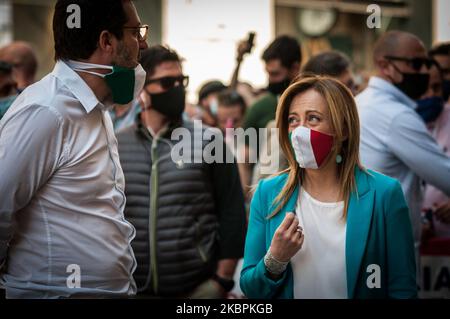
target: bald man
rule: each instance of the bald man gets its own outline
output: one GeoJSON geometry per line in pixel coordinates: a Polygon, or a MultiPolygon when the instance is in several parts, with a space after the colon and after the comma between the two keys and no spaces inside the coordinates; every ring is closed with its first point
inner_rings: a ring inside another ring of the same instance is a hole
{"type": "Polygon", "coordinates": [[[34,51],[30,45],[26,42],[22,41],[17,41],[10,44],[0,48],[0,60],[10,63],[13,67],[13,78],[17,84],[17,88],[19,92],[23,91],[27,87],[35,82],[35,77],[37,69],[37,59],[34,51]]]}
{"type": "Polygon", "coordinates": [[[371,77],[367,88],[356,97],[361,123],[361,160],[366,167],[379,171],[400,181],[408,203],[417,249],[420,243],[421,225],[421,209],[423,198],[423,181],[436,187],[450,196],[450,159],[437,144],[427,129],[424,122],[415,110],[417,105],[415,101],[427,91],[429,79],[429,69],[432,63],[427,57],[427,51],[419,38],[409,33],[397,31],[390,31],[381,36],[375,45],[373,57],[376,68],[376,76],[371,77]]]}

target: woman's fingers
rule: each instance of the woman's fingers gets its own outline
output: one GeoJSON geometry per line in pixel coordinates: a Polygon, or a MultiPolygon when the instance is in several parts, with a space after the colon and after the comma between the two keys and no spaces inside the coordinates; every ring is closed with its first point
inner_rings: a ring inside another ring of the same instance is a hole
{"type": "Polygon", "coordinates": [[[299,221],[297,217],[295,215],[295,217],[288,229],[287,228],[286,235],[290,237],[296,232],[299,225],[299,221]]]}
{"type": "Polygon", "coordinates": [[[299,244],[300,249],[301,248],[303,244],[304,240],[304,235],[302,232],[299,244]]]}
{"type": "Polygon", "coordinates": [[[283,221],[279,227],[278,226],[278,230],[280,233],[284,233],[287,229],[288,230],[292,223],[296,218],[295,214],[293,213],[287,213],[283,221]]]}
{"type": "Polygon", "coordinates": [[[297,231],[293,234],[292,239],[293,241],[297,243],[301,240],[300,239],[304,237],[304,235],[302,231],[297,231]]]}

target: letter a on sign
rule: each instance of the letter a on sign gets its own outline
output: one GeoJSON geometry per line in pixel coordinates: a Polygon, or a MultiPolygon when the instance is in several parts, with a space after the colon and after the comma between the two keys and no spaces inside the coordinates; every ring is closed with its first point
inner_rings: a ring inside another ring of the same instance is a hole
{"type": "Polygon", "coordinates": [[[77,29],[81,28],[81,10],[78,4],[70,4],[67,8],[66,12],[71,14],[67,17],[66,24],[69,29],[72,29],[77,28],[77,29]]]}
{"type": "Polygon", "coordinates": [[[66,283],[67,287],[71,289],[76,288],[80,288],[81,286],[81,273],[80,266],[76,264],[71,264],[67,266],[66,271],[67,273],[71,273],[67,278],[66,283]]]}
{"type": "Polygon", "coordinates": [[[374,4],[370,4],[367,8],[367,12],[371,12],[366,21],[367,27],[371,29],[377,28],[381,28],[381,9],[379,5],[374,4]]]}
{"type": "Polygon", "coordinates": [[[366,281],[367,287],[370,289],[377,288],[381,288],[381,270],[379,265],[375,264],[372,264],[367,267],[367,273],[370,273],[366,281]]]}

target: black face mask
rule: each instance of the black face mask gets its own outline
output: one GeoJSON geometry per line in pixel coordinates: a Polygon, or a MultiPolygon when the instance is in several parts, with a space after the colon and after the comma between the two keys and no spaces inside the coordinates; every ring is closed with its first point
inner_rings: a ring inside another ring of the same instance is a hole
{"type": "Polygon", "coordinates": [[[280,95],[286,90],[290,83],[290,81],[289,79],[285,79],[285,80],[278,82],[273,82],[268,84],[267,90],[273,94],[274,96],[280,95]]]}
{"type": "Polygon", "coordinates": [[[151,108],[159,112],[164,115],[168,118],[172,120],[176,120],[180,118],[184,110],[185,106],[185,89],[181,84],[172,88],[165,92],[157,94],[152,94],[147,91],[151,98],[151,108]]]}
{"type": "Polygon", "coordinates": [[[396,70],[401,74],[403,78],[401,82],[397,83],[393,82],[394,87],[395,86],[405,94],[409,97],[414,100],[418,99],[427,91],[429,82],[429,73],[404,73],[400,71],[395,65],[393,65],[396,70]]]}

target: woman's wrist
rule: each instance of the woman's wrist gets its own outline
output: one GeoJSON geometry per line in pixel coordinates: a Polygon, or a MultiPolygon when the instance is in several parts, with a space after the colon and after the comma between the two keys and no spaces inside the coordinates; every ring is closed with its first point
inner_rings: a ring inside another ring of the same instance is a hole
{"type": "Polygon", "coordinates": [[[276,259],[271,253],[270,248],[269,249],[264,258],[264,264],[266,269],[271,275],[278,276],[282,274],[286,269],[289,262],[283,262],[276,259]]]}

